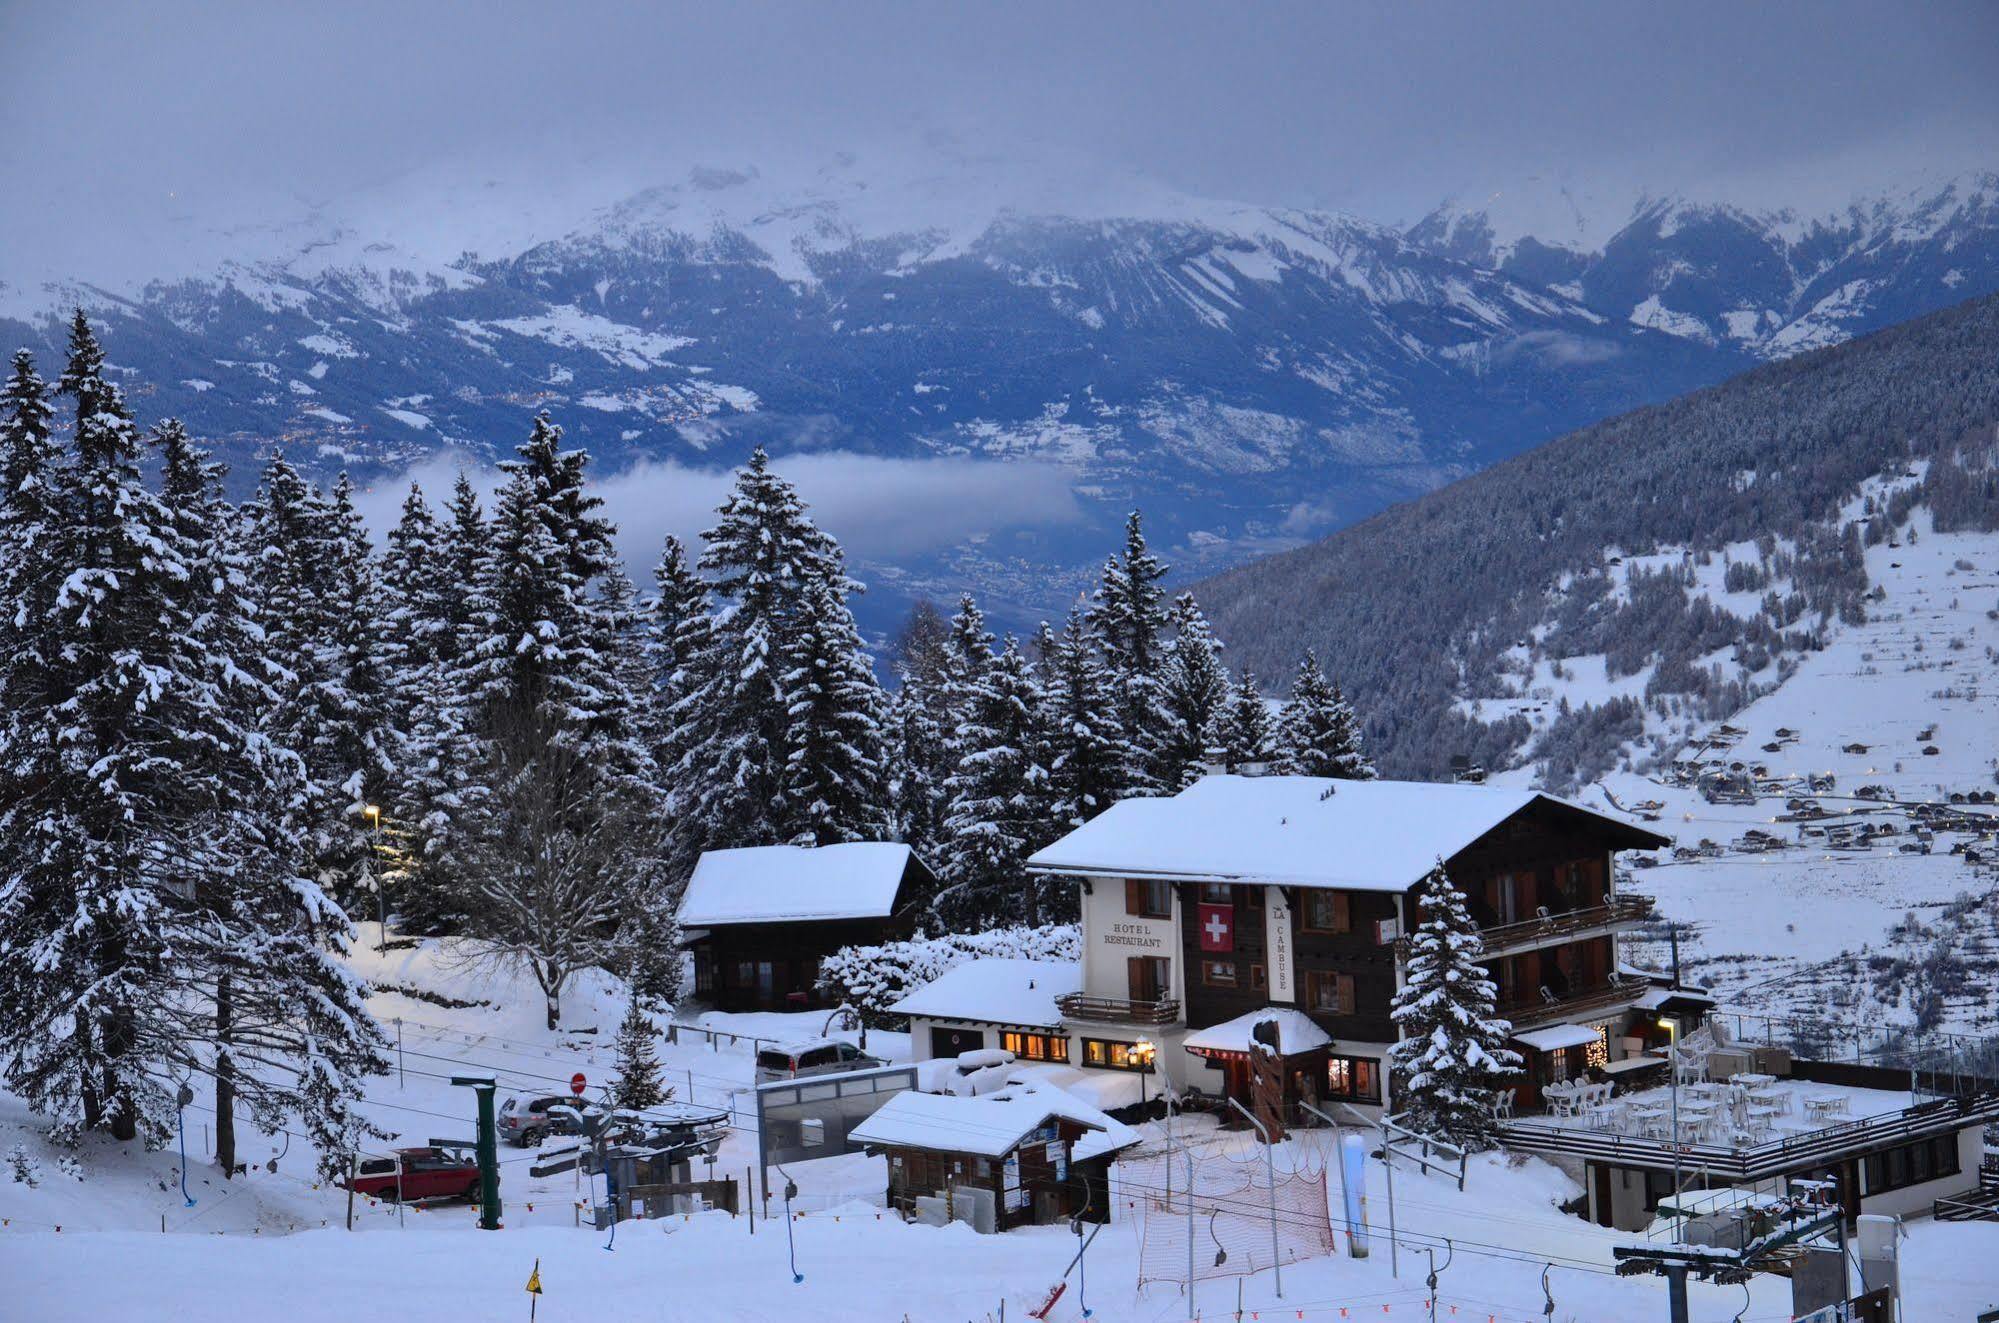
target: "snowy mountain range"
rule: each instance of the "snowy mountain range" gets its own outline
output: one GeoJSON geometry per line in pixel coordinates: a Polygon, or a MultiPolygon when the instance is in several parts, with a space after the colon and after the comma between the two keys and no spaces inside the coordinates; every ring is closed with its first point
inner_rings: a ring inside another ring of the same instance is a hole
{"type": "Polygon", "coordinates": [[[905,596],[972,586],[1023,623],[1087,583],[1117,521],[1136,504],[1182,571],[1211,569],[1304,541],[1589,422],[1718,380],[1758,360],[1837,340],[1999,287],[1999,179],[1975,174],[1813,219],[1680,200],[1644,202],[1619,224],[1592,218],[1530,234],[1497,205],[1444,207],[1406,230],[1340,213],[1223,203],[1100,172],[1022,174],[969,156],[872,161],[846,156],[804,168],[699,167],[667,176],[633,166],[507,177],[461,166],[320,205],[269,199],[234,209],[257,223],[216,225],[174,199],[125,220],[145,244],[100,242],[53,211],[0,261],[0,335],[56,354],[61,312],[74,303],[98,313],[113,362],[131,374],[142,416],[180,415],[247,474],[254,456],[278,442],[307,465],[380,482],[442,450],[483,461],[506,455],[545,406],[612,471],[646,460],[709,468],[738,462],[752,446],[911,460],[1034,462],[1059,472],[1075,503],[996,526],[969,511],[962,539],[866,564],[880,625],[905,596]]]}

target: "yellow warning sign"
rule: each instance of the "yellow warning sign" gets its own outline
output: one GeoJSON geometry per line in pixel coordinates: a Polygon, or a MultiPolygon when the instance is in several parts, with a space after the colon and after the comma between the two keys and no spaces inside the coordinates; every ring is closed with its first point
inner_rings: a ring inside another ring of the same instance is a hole
{"type": "Polygon", "coordinates": [[[539,1277],[539,1265],[537,1260],[525,1287],[526,1292],[536,1295],[543,1293],[543,1289],[539,1277]]]}

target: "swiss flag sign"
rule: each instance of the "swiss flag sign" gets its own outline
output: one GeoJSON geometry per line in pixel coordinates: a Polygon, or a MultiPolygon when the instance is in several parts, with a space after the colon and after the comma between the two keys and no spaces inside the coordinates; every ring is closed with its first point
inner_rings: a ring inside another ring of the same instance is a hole
{"type": "Polygon", "coordinates": [[[1233,907],[1228,905],[1202,903],[1197,908],[1200,949],[1205,952],[1228,952],[1233,950],[1233,907]]]}

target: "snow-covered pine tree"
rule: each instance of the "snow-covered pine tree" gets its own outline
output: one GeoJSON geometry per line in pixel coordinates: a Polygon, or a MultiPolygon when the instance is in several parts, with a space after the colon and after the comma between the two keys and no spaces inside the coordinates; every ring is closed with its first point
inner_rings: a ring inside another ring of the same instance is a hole
{"type": "Polygon", "coordinates": [[[1407,1125],[1413,1130],[1479,1152],[1496,1144],[1495,1094],[1520,1071],[1521,1057],[1506,1046],[1513,1027],[1496,1014],[1497,989],[1481,962],[1484,945],[1464,899],[1440,861],[1415,890],[1420,920],[1411,937],[1405,984],[1392,1001],[1392,1017],[1402,1037],[1389,1052],[1407,1125]]]}
{"type": "Polygon", "coordinates": [[[120,1139],[163,1140],[174,1107],[163,1047],[181,1039],[176,952],[193,941],[186,927],[187,902],[202,878],[206,841],[198,807],[213,785],[208,760],[228,739],[190,598],[196,551],[141,476],[139,437],[118,388],[105,377],[103,352],[81,311],[72,324],[69,362],[58,389],[76,403],[68,462],[49,466],[46,557],[27,577],[58,585],[37,633],[51,666],[41,692],[9,693],[0,715],[0,837],[9,843],[0,863],[0,1077],[66,1138],[103,1125],[120,1139]]]}
{"type": "Polygon", "coordinates": [[[1217,718],[1214,740],[1222,763],[1230,772],[1235,772],[1247,765],[1265,763],[1271,760],[1274,737],[1269,710],[1252,674],[1246,671],[1236,679],[1217,718]]]}
{"type": "Polygon", "coordinates": [[[1023,871],[1026,858],[1062,831],[1055,809],[1053,782],[1048,765],[1045,699],[1040,683],[1015,640],[1009,638],[1003,651],[983,669],[961,732],[962,757],[946,784],[949,800],[939,865],[942,886],[932,908],[942,926],[951,931],[974,931],[1009,922],[1047,922],[1041,887],[1023,871]]]}
{"type": "Polygon", "coordinates": [[[656,593],[647,603],[644,638],[654,722],[654,761],[661,781],[662,807],[666,826],[662,841],[664,877],[670,887],[679,887],[691,873],[701,849],[702,834],[683,813],[690,797],[674,773],[688,749],[681,742],[693,737],[699,723],[692,722],[685,701],[697,688],[698,660],[710,654],[709,584],[697,574],[679,538],[667,536],[654,575],[656,593]]]}
{"type": "Polygon", "coordinates": [[[363,1076],[386,1071],[385,1040],[366,1009],[362,984],[335,955],[350,939],[346,919],[322,890],[302,873],[301,836],[293,817],[307,806],[305,766],[297,756],[260,736],[257,727],[273,696],[265,677],[280,673],[263,654],[264,636],[252,619],[246,558],[230,543],[234,522],[221,493],[221,472],[171,419],[155,432],[163,471],[161,500],[192,551],[186,585],[193,643],[217,705],[188,791],[185,868],[195,877],[190,914],[173,949],[180,1010],[207,1028],[160,1047],[181,1076],[204,1074],[214,1081],[215,1159],[226,1180],[236,1164],[235,1121],[239,1106],[265,1131],[300,1123],[332,1165],[338,1165],[343,1138],[367,1128],[356,1113],[363,1076]]]}
{"type": "Polygon", "coordinates": [[[602,502],[585,490],[586,455],[562,449],[560,429],[543,413],[506,474],[466,649],[452,668],[449,724],[463,735],[443,850],[463,873],[470,927],[495,955],[525,966],[545,992],[549,1027],[559,1024],[562,992],[574,971],[618,959],[618,921],[655,898],[659,873],[657,798],[651,755],[631,723],[636,699],[624,686],[633,668],[619,661],[608,616],[594,591],[616,566],[609,524],[597,512],[602,502]]]}
{"type": "Polygon", "coordinates": [[[1169,568],[1150,552],[1144,536],[1140,512],[1134,510],[1127,516],[1125,549],[1106,561],[1089,615],[1109,677],[1118,725],[1123,734],[1126,763],[1114,792],[1116,798],[1177,790],[1166,749],[1172,731],[1162,693],[1162,671],[1166,655],[1161,635],[1168,622],[1162,582],[1169,568]]]}
{"type": "Polygon", "coordinates": [[[1039,638],[1048,711],[1047,725],[1051,750],[1048,764],[1055,790],[1053,810],[1063,829],[1087,823],[1127,791],[1134,755],[1120,725],[1112,680],[1100,656],[1095,631],[1079,607],[1072,609],[1062,635],[1054,636],[1044,621],[1039,638]]]}
{"type": "Polygon", "coordinates": [[[851,615],[834,582],[819,577],[806,588],[782,651],[782,688],[787,700],[786,763],[779,780],[785,837],[793,844],[813,845],[892,839],[894,826],[889,802],[887,737],[884,728],[886,702],[851,615]]]}
{"type": "Polygon", "coordinates": [[[40,707],[52,683],[60,640],[50,632],[49,620],[63,571],[53,554],[60,512],[53,504],[58,448],[53,432],[53,411],[46,386],[25,349],[15,354],[0,404],[0,550],[0,710],[40,707]]]}
{"type": "Polygon", "coordinates": [[[1374,780],[1377,772],[1363,750],[1361,732],[1352,707],[1322,673],[1314,653],[1307,650],[1294,677],[1292,693],[1279,716],[1277,735],[1279,770],[1288,774],[1355,780],[1374,780]]]}
{"type": "Polygon", "coordinates": [[[885,720],[888,734],[891,802],[898,839],[908,843],[927,859],[932,858],[943,837],[943,819],[948,803],[944,784],[952,770],[950,740],[957,724],[950,705],[952,643],[951,626],[931,602],[919,598],[895,641],[891,662],[898,681],[885,720]]]}
{"type": "Polygon", "coordinates": [[[403,736],[396,724],[392,687],[396,666],[367,533],[354,504],[352,484],[343,472],[322,515],[322,629],[310,678],[295,700],[308,709],[309,744],[301,748],[319,805],[309,840],[312,867],[321,881],[349,910],[376,898],[363,893],[381,885],[385,868],[379,818],[384,799],[397,781],[403,736]]]}
{"type": "MultiPolygon", "coordinates": [[[[419,631],[432,655],[422,671],[405,671],[398,679],[414,709],[391,813],[398,846],[402,920],[408,931],[441,932],[460,928],[470,890],[448,847],[450,821],[462,805],[470,769],[481,761],[474,733],[461,726],[464,659],[473,645],[493,627],[493,613],[486,594],[491,549],[490,528],[470,480],[461,470],[437,531],[435,585],[438,596],[427,605],[430,620],[419,631]]],[[[401,599],[414,607],[418,600],[413,591],[401,599]]]]}
{"type": "Polygon", "coordinates": [[[395,526],[389,532],[381,561],[382,624],[397,730],[415,731],[450,627],[449,586],[445,576],[443,534],[420,486],[412,482],[395,526]]]}
{"type": "Polygon", "coordinates": [[[615,1042],[615,1073],[609,1088],[609,1100],[612,1108],[645,1112],[671,1099],[672,1091],[661,1084],[661,1067],[655,1043],[658,1031],[634,995],[618,1029],[615,1042]]]}
{"type": "Polygon", "coordinates": [[[1229,677],[1219,658],[1220,646],[1191,592],[1176,598],[1173,615],[1174,637],[1168,648],[1161,679],[1165,736],[1158,762],[1167,792],[1181,790],[1202,776],[1216,744],[1220,719],[1230,697],[1229,677]]]}
{"type": "Polygon", "coordinates": [[[794,488],[770,469],[768,457],[759,447],[741,470],[713,528],[705,532],[701,564],[723,606],[706,626],[698,651],[681,657],[690,685],[675,707],[672,741],[678,758],[668,777],[683,796],[681,818],[693,850],[769,843],[785,839],[794,814],[784,800],[790,718],[783,652],[806,594],[814,583],[827,582],[842,594],[854,587],[841,570],[837,545],[813,524],[794,488]]]}
{"type": "Polygon", "coordinates": [[[944,818],[948,805],[945,763],[946,736],[937,716],[937,691],[935,679],[913,675],[905,676],[897,689],[888,695],[885,720],[889,801],[895,839],[908,843],[924,859],[932,859],[944,835],[944,818]]]}

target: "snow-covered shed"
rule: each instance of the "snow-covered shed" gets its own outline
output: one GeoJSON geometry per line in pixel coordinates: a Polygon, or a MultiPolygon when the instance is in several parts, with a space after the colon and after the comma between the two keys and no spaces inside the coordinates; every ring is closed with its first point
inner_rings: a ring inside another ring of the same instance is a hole
{"type": "Polygon", "coordinates": [[[914,916],[934,888],[934,875],[906,844],[861,842],[812,847],[777,845],[706,851],[700,856],[677,911],[684,944],[693,951],[696,996],[720,1010],[808,1009],[820,1004],[815,989],[820,961],[842,947],[908,937],[914,916]]]}
{"type": "Polygon", "coordinates": [[[1068,1062],[1071,1054],[1056,998],[1080,991],[1083,973],[1078,963],[1008,958],[981,958],[955,965],[936,980],[904,996],[889,1009],[910,1018],[912,1046],[918,1059],[958,1056],[965,1052],[991,1048],[1005,1049],[1022,1061],[1068,1062]]]}
{"type": "Polygon", "coordinates": [[[924,1203],[947,1201],[976,1228],[1000,1230],[1076,1217],[1094,1221],[1109,1221],[1108,1166],[1117,1153],[1141,1141],[1136,1131],[1063,1090],[1045,1084],[1021,1082],[991,1094],[973,1098],[911,1092],[897,1095],[851,1132],[851,1139],[888,1156],[888,1205],[915,1217],[924,1203]]]}

